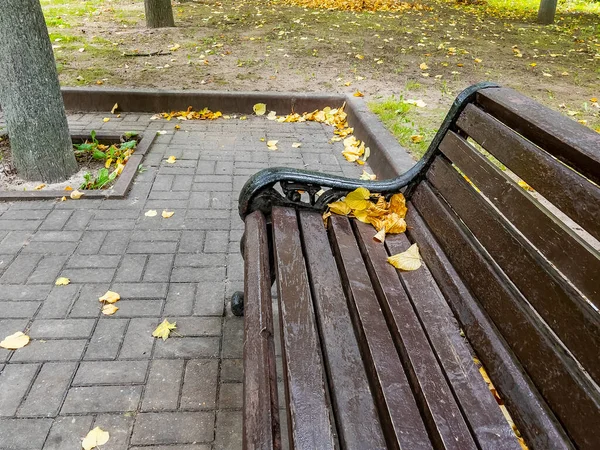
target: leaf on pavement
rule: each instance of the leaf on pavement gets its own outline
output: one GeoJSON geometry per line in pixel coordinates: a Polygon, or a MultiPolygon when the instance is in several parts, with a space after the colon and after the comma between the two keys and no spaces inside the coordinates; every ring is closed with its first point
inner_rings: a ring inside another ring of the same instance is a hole
{"type": "Polygon", "coordinates": [[[70,279],[65,277],[60,277],[55,281],[55,285],[58,286],[64,286],[70,284],[70,279]]]}
{"type": "Polygon", "coordinates": [[[113,304],[105,304],[102,308],[101,312],[105,315],[112,315],[117,312],[119,308],[113,304]]]}
{"type": "Polygon", "coordinates": [[[111,304],[116,302],[120,300],[120,296],[118,293],[108,290],[103,296],[99,297],[99,301],[101,302],[105,302],[111,304]]]}
{"type": "Polygon", "coordinates": [[[146,218],[147,217],[153,217],[157,215],[157,211],[155,210],[150,210],[145,213],[146,218]]]}
{"type": "Polygon", "coordinates": [[[174,211],[169,211],[163,210],[162,215],[163,218],[169,218],[173,216],[174,215],[174,211]]]}
{"type": "Polygon", "coordinates": [[[364,94],[358,90],[355,92],[354,92],[353,96],[356,97],[364,97],[364,94]]]}
{"type": "Polygon", "coordinates": [[[177,158],[173,155],[172,155],[165,161],[170,164],[174,164],[175,163],[177,158]]]}
{"type": "Polygon", "coordinates": [[[70,195],[70,198],[73,199],[79,199],[85,194],[77,190],[73,190],[70,195]]]}
{"type": "Polygon", "coordinates": [[[366,170],[363,170],[362,174],[360,175],[360,179],[363,180],[375,180],[376,178],[376,176],[377,175],[368,173],[366,170]]]}
{"type": "Polygon", "coordinates": [[[388,262],[398,269],[408,271],[413,271],[418,269],[421,265],[421,260],[417,244],[416,243],[412,245],[405,251],[389,257],[387,259],[388,262]]]}
{"type": "Polygon", "coordinates": [[[165,340],[169,337],[170,333],[172,330],[176,329],[176,322],[170,323],[167,319],[163,319],[165,320],[153,331],[152,336],[157,338],[161,338],[165,340]]]}
{"type": "Polygon", "coordinates": [[[95,427],[94,429],[90,430],[82,442],[82,448],[85,450],[91,450],[98,446],[103,445],[107,443],[110,437],[109,433],[103,430],[99,427],[95,427]]]}
{"type": "Polygon", "coordinates": [[[21,332],[17,332],[7,337],[0,342],[0,347],[11,350],[15,350],[23,347],[28,344],[30,340],[29,336],[28,336],[21,332]]]}
{"type": "Polygon", "coordinates": [[[260,116],[265,114],[266,112],[266,104],[264,103],[258,103],[253,106],[253,110],[257,116],[260,116]]]}
{"type": "Polygon", "coordinates": [[[39,190],[37,191],[44,189],[42,188],[46,187],[46,184],[42,184],[44,183],[40,184],[33,189],[35,190],[39,190]]]}
{"type": "Polygon", "coordinates": [[[297,142],[293,143],[292,144],[292,148],[297,148],[301,147],[302,144],[297,142]]]}

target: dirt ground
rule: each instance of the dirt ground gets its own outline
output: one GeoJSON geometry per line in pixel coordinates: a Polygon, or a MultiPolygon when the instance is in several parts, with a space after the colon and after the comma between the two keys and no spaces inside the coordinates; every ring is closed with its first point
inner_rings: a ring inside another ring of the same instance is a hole
{"type": "Polygon", "coordinates": [[[424,100],[428,107],[414,109],[407,119],[416,129],[435,130],[456,93],[470,84],[488,79],[514,88],[600,131],[600,108],[590,100],[600,96],[600,27],[598,14],[560,13],[556,24],[545,27],[535,24],[533,12],[498,11],[483,4],[472,6],[430,0],[406,5],[402,12],[356,12],[306,8],[259,0],[206,0],[173,2],[176,28],[150,30],[145,28],[142,0],[83,1],[65,0],[42,0],[62,84],[91,86],[180,89],[362,92],[368,102],[383,101],[391,96],[424,100]]]}

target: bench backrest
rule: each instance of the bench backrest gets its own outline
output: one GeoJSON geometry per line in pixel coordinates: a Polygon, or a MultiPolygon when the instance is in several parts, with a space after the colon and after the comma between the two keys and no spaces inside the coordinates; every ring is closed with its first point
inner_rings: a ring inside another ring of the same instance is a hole
{"type": "MultiPolygon", "coordinates": [[[[600,288],[600,135],[512,90],[504,88],[487,88],[479,91],[445,134],[424,178],[410,194],[409,232],[419,243],[423,254],[461,321],[466,334],[485,365],[502,379],[504,367],[499,354],[491,350],[490,337],[483,335],[475,317],[465,312],[469,296],[497,330],[499,340],[509,351],[548,407],[548,420],[557,424],[578,448],[600,448],[600,288]],[[466,287],[464,293],[448,280],[448,271],[458,274],[466,287]],[[436,250],[442,249],[447,260],[441,261],[436,250]],[[437,266],[427,258],[438,258],[437,266]]],[[[506,382],[503,394],[518,411],[519,403],[506,382]]],[[[526,421],[535,411],[520,411],[517,418],[526,421]]]]}

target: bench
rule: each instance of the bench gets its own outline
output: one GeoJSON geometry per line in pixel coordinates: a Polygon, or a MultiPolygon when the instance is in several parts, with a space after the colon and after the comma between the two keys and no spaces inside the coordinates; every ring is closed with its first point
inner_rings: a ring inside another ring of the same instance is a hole
{"type": "Polygon", "coordinates": [[[284,168],[260,171],[247,182],[240,195],[239,211],[246,225],[242,245],[245,271],[244,294],[237,293],[232,300],[233,313],[245,314],[243,440],[245,449],[280,449],[283,442],[295,449],[520,449],[520,444],[477,366],[479,359],[527,446],[532,449],[600,449],[600,253],[600,135],[512,90],[487,83],[471,86],[458,96],[424,157],[408,172],[390,180],[364,181],[284,168]],[[342,215],[331,215],[326,229],[321,216],[329,204],[361,186],[385,196],[402,191],[407,199],[406,233],[387,236],[384,244],[374,240],[374,227],[342,215]],[[419,247],[424,265],[415,271],[401,272],[386,262],[387,257],[405,250],[415,241],[419,247]],[[278,389],[277,360],[281,356],[284,399],[278,389]],[[271,285],[277,281],[276,304],[272,298],[271,285]]]}

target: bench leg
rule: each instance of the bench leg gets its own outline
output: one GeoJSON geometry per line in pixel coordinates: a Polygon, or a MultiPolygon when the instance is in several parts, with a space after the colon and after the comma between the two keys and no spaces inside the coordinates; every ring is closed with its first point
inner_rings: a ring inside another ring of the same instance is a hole
{"type": "Polygon", "coordinates": [[[231,309],[232,313],[236,316],[244,316],[244,293],[241,291],[237,291],[232,295],[231,302],[231,309]]]}

